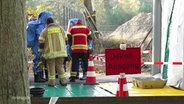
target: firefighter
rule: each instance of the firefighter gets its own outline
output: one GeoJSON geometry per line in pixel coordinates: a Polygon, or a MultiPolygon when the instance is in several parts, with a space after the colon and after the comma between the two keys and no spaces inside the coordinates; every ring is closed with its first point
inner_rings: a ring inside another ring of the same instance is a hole
{"type": "Polygon", "coordinates": [[[30,48],[31,48],[31,50],[34,56],[33,63],[34,63],[33,67],[34,77],[34,82],[39,82],[39,83],[47,81],[43,78],[43,71],[39,66],[40,58],[39,58],[40,56],[38,52],[38,39],[42,30],[45,28],[46,23],[46,19],[50,16],[52,16],[52,13],[49,11],[42,11],[39,15],[37,20],[32,21],[28,22],[26,30],[27,43],[27,47],[30,48]]]}
{"type": "Polygon", "coordinates": [[[39,38],[39,46],[40,50],[39,51],[41,55],[45,58],[47,62],[48,76],[48,85],[51,86],[55,86],[55,76],[56,70],[54,69],[57,69],[58,76],[60,80],[60,84],[64,86],[66,86],[67,85],[66,76],[63,66],[64,57],[68,56],[67,55],[66,46],[65,40],[66,42],[67,38],[65,34],[64,29],[59,26],[60,25],[55,24],[53,19],[51,18],[53,17],[49,17],[47,20],[46,27],[41,33],[40,37],[39,38]]]}
{"type": "Polygon", "coordinates": [[[70,75],[70,82],[75,82],[76,77],[78,70],[79,59],[80,57],[82,61],[84,66],[83,72],[83,76],[82,79],[86,79],[87,74],[88,60],[88,40],[92,40],[90,33],[91,33],[89,28],[88,27],[83,25],[81,21],[82,20],[78,20],[76,24],[70,28],[67,35],[68,35],[68,39],[70,46],[71,44],[72,54],[72,66],[71,70],[72,68],[70,75]]]}

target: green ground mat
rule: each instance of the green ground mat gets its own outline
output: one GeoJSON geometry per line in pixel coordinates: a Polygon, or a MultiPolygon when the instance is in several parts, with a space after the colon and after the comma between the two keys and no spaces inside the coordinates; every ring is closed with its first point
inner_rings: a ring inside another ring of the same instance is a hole
{"type": "Polygon", "coordinates": [[[55,87],[51,87],[46,85],[37,84],[35,85],[30,86],[30,88],[44,88],[45,90],[44,95],[43,93],[43,97],[105,97],[109,96],[110,97],[115,96],[115,95],[108,91],[103,89],[102,88],[95,85],[91,85],[79,84],[69,84],[66,86],[56,85],[55,87]]]}

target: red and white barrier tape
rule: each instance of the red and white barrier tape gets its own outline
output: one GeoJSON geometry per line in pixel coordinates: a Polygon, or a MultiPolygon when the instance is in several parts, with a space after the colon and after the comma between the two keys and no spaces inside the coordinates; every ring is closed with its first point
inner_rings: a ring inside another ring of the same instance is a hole
{"type": "Polygon", "coordinates": [[[146,51],[141,51],[141,54],[147,54],[152,52],[152,50],[144,50],[146,51]]]}
{"type": "Polygon", "coordinates": [[[174,65],[183,65],[183,62],[141,62],[141,64],[148,65],[166,65],[164,64],[169,65],[167,64],[174,65]]]}
{"type": "MultiPolygon", "coordinates": [[[[184,63],[184,62],[141,62],[141,65],[144,65],[142,64],[147,65],[183,65],[184,63]]],[[[100,61],[105,63],[105,58],[97,55],[95,55],[93,56],[94,60],[100,61]]],[[[145,53],[151,53],[151,50],[147,51],[142,51],[145,53]]]]}
{"type": "Polygon", "coordinates": [[[98,61],[105,62],[105,58],[97,55],[95,55],[94,54],[93,59],[98,61]]]}
{"type": "MultiPolygon", "coordinates": [[[[183,65],[184,63],[184,62],[141,62],[141,65],[183,65]]],[[[95,60],[100,61],[105,63],[105,59],[102,57],[95,56],[94,59],[95,60]]],[[[29,64],[33,63],[33,61],[28,61],[28,65],[29,64]]],[[[100,65],[99,64],[99,66],[100,66],[100,65]]],[[[102,66],[103,66],[103,65],[102,64],[102,66]]]]}

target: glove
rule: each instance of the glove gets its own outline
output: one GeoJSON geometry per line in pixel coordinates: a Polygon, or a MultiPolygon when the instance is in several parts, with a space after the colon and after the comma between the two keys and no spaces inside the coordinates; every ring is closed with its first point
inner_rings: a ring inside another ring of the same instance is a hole
{"type": "Polygon", "coordinates": [[[42,69],[40,70],[44,70],[45,67],[44,64],[46,61],[46,59],[41,55],[40,54],[38,61],[39,59],[39,61],[36,67],[42,69]]]}
{"type": "Polygon", "coordinates": [[[43,65],[42,61],[39,61],[36,67],[37,68],[41,68],[43,65]]]}

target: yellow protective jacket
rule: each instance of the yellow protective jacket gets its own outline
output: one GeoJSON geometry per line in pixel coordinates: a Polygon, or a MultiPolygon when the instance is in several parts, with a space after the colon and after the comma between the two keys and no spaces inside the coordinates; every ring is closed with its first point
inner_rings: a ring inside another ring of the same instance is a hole
{"type": "Polygon", "coordinates": [[[40,36],[39,39],[39,43],[44,43],[44,48],[42,49],[40,49],[40,51],[42,54],[42,55],[45,59],[49,59],[61,57],[66,57],[67,55],[66,46],[66,42],[65,44],[66,39],[67,39],[65,34],[64,29],[63,29],[59,26],[53,23],[50,24],[42,31],[40,36]]]}

